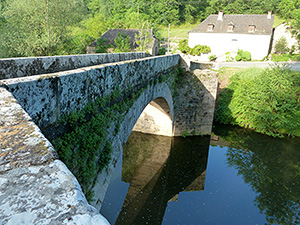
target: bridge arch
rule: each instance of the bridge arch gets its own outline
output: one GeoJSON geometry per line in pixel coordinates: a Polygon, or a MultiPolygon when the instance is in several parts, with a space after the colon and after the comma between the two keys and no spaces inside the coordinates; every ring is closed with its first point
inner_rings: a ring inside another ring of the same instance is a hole
{"type": "Polygon", "coordinates": [[[165,133],[166,136],[172,136],[173,129],[174,125],[174,105],[173,100],[172,93],[167,83],[163,82],[164,83],[158,83],[154,85],[149,85],[143,92],[130,109],[125,116],[121,126],[121,130],[119,135],[122,145],[126,143],[132,130],[139,131],[145,133],[161,134],[164,132],[162,126],[156,128],[156,125],[159,126],[158,121],[162,118],[157,118],[160,116],[164,116],[164,118],[168,118],[167,126],[172,126],[168,128],[168,133],[165,133]],[[153,123],[152,129],[147,129],[145,125],[147,119],[151,118],[153,123]],[[155,118],[153,115],[149,115],[149,112],[151,109],[153,114],[153,108],[155,108],[155,118]],[[160,132],[156,132],[159,130],[160,132]]]}
{"type": "MultiPolygon", "coordinates": [[[[132,106],[126,113],[122,122],[121,121],[120,130],[117,135],[112,135],[110,140],[112,147],[113,151],[112,155],[112,159],[106,170],[103,170],[101,174],[98,175],[97,181],[93,189],[94,193],[94,199],[95,201],[91,204],[99,210],[100,210],[102,201],[103,201],[113,173],[115,169],[117,162],[123,151],[123,147],[126,143],[128,139],[136,124],[146,122],[138,119],[142,116],[145,109],[147,110],[147,106],[151,105],[155,105],[156,109],[164,112],[160,112],[169,118],[171,128],[171,132],[173,132],[175,112],[174,114],[174,104],[171,90],[166,82],[162,82],[147,86],[146,88],[137,99],[132,106]]],[[[146,133],[150,133],[149,130],[142,129],[138,131],[146,133]]],[[[156,116],[160,116],[162,114],[157,114],[156,116]]]]}
{"type": "Polygon", "coordinates": [[[137,131],[138,132],[159,135],[168,136],[172,136],[173,132],[173,126],[172,122],[174,118],[172,118],[172,113],[168,103],[163,97],[158,97],[149,103],[145,108],[141,114],[133,128],[133,131],[137,131]]]}

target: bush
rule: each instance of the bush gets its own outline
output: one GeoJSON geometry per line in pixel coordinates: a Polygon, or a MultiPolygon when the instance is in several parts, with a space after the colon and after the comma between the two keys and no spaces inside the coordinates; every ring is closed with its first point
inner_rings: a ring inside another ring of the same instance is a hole
{"type": "Polygon", "coordinates": [[[288,53],[290,51],[288,47],[288,43],[285,37],[283,36],[277,41],[276,42],[274,47],[275,49],[275,53],[282,54],[288,53]]]}
{"type": "Polygon", "coordinates": [[[251,60],[251,56],[250,52],[241,50],[238,50],[236,57],[235,55],[235,60],[238,61],[242,61],[240,60],[245,61],[249,61],[251,60]]]}
{"type": "Polygon", "coordinates": [[[123,31],[121,34],[120,32],[116,38],[115,38],[114,42],[116,47],[115,52],[130,52],[131,50],[130,43],[130,39],[128,35],[126,35],[123,31]]]}
{"type": "Polygon", "coordinates": [[[158,52],[158,55],[165,55],[166,51],[166,49],[164,48],[160,48],[158,52]]]}
{"type": "Polygon", "coordinates": [[[273,54],[272,57],[272,61],[277,62],[285,62],[290,60],[295,61],[300,61],[300,55],[298,54],[280,54],[282,55],[273,54]]]}
{"type": "Polygon", "coordinates": [[[250,52],[246,51],[243,51],[242,54],[242,60],[245,61],[251,61],[251,56],[250,52]]]}
{"type": "Polygon", "coordinates": [[[213,55],[209,55],[208,59],[211,61],[217,60],[215,59],[217,58],[215,54],[211,54],[213,55]]]}
{"type": "Polygon", "coordinates": [[[299,94],[300,76],[299,72],[292,71],[286,66],[276,66],[263,70],[249,69],[233,75],[231,84],[224,90],[220,96],[216,113],[216,121],[226,124],[238,125],[242,127],[253,129],[261,133],[276,137],[283,137],[283,133],[294,136],[300,136],[300,99],[299,94]]]}
{"type": "Polygon", "coordinates": [[[191,51],[187,52],[192,55],[196,55],[200,56],[202,53],[206,54],[211,52],[211,51],[210,47],[209,47],[205,45],[195,45],[197,46],[193,46],[195,47],[189,50],[191,51]]]}
{"type": "Polygon", "coordinates": [[[203,45],[197,45],[193,47],[195,48],[190,48],[188,45],[188,40],[186,39],[182,39],[184,40],[180,40],[178,48],[182,53],[186,53],[192,55],[196,55],[200,56],[202,53],[206,54],[211,52],[211,50],[209,46],[203,45]]]}
{"type": "Polygon", "coordinates": [[[232,57],[230,52],[226,52],[225,54],[226,62],[232,62],[233,61],[233,57],[232,57]]]}
{"type": "Polygon", "coordinates": [[[101,37],[99,38],[98,38],[96,42],[97,42],[96,53],[107,53],[107,49],[110,47],[107,45],[107,40],[105,40],[101,37]]]}
{"type": "Polygon", "coordinates": [[[188,53],[192,50],[191,49],[188,45],[188,41],[187,39],[183,39],[179,41],[178,49],[183,53],[188,53]]]}
{"type": "Polygon", "coordinates": [[[237,61],[241,61],[242,60],[242,56],[238,54],[235,56],[235,60],[237,61]]]}

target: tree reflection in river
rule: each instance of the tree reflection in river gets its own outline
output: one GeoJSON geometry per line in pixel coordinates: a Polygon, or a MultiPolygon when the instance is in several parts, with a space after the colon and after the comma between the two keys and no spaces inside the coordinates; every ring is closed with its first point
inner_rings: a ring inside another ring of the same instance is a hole
{"type": "Polygon", "coordinates": [[[269,224],[284,224],[289,225],[296,224],[300,224],[299,210],[300,196],[300,142],[299,138],[291,139],[276,139],[258,134],[249,130],[231,127],[218,126],[214,131],[217,135],[230,144],[230,148],[227,151],[227,163],[232,167],[238,170],[238,174],[242,175],[245,182],[250,184],[253,190],[257,193],[255,201],[257,206],[262,213],[264,213],[269,224]]]}
{"type": "Polygon", "coordinates": [[[169,138],[137,133],[132,134],[123,152],[122,179],[125,183],[120,181],[111,187],[121,187],[124,183],[126,190],[109,187],[106,203],[109,207],[103,206],[100,212],[109,219],[112,224],[142,224],[163,224],[170,225],[177,224],[181,225],[192,224],[222,225],[227,224],[239,225],[266,224],[283,224],[287,225],[300,224],[299,214],[300,192],[300,139],[275,139],[248,130],[227,126],[217,126],[213,132],[220,137],[218,141],[210,141],[208,137],[169,138]],[[114,199],[121,194],[122,198],[117,208],[114,199]]]}

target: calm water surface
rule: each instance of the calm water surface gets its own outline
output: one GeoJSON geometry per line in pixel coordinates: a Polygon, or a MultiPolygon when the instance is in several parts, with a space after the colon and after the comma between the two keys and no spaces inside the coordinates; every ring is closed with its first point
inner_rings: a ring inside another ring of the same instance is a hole
{"type": "Polygon", "coordinates": [[[135,224],[195,225],[210,224],[231,225],[300,224],[299,212],[300,194],[300,139],[275,139],[246,130],[232,127],[217,126],[213,132],[220,138],[216,141],[211,141],[209,137],[171,138],[133,132],[130,137],[124,149],[123,157],[118,162],[116,172],[113,177],[102,207],[101,212],[112,224],[130,225],[135,224]]]}

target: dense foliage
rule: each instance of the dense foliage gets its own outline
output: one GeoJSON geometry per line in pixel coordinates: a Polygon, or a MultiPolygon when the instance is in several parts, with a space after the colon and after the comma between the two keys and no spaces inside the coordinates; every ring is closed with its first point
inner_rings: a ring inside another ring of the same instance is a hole
{"type": "Polygon", "coordinates": [[[249,1],[234,0],[230,1],[224,0],[209,0],[205,1],[199,0],[194,1],[164,0],[159,1],[149,0],[131,0],[127,1],[123,0],[43,0],[39,1],[35,0],[0,0],[0,57],[29,56],[85,53],[86,46],[96,39],[109,28],[142,28],[145,23],[149,23],[151,28],[160,27],[165,27],[169,25],[176,26],[182,24],[199,23],[211,14],[215,14],[222,9],[225,13],[246,14],[256,14],[265,13],[269,10],[280,15],[293,25],[295,35],[300,26],[299,0],[277,0],[263,1],[259,0],[249,1]]]}
{"type": "Polygon", "coordinates": [[[115,38],[114,43],[116,47],[115,52],[130,52],[131,50],[130,44],[130,40],[129,36],[128,36],[123,33],[119,33],[117,37],[115,38]]]}
{"type": "Polygon", "coordinates": [[[226,124],[238,125],[242,127],[251,128],[261,133],[276,137],[281,137],[285,134],[295,136],[300,136],[299,128],[300,126],[300,73],[292,71],[286,66],[277,66],[263,70],[260,70],[256,68],[243,71],[233,75],[231,84],[221,93],[216,114],[216,121],[226,124]]]}

